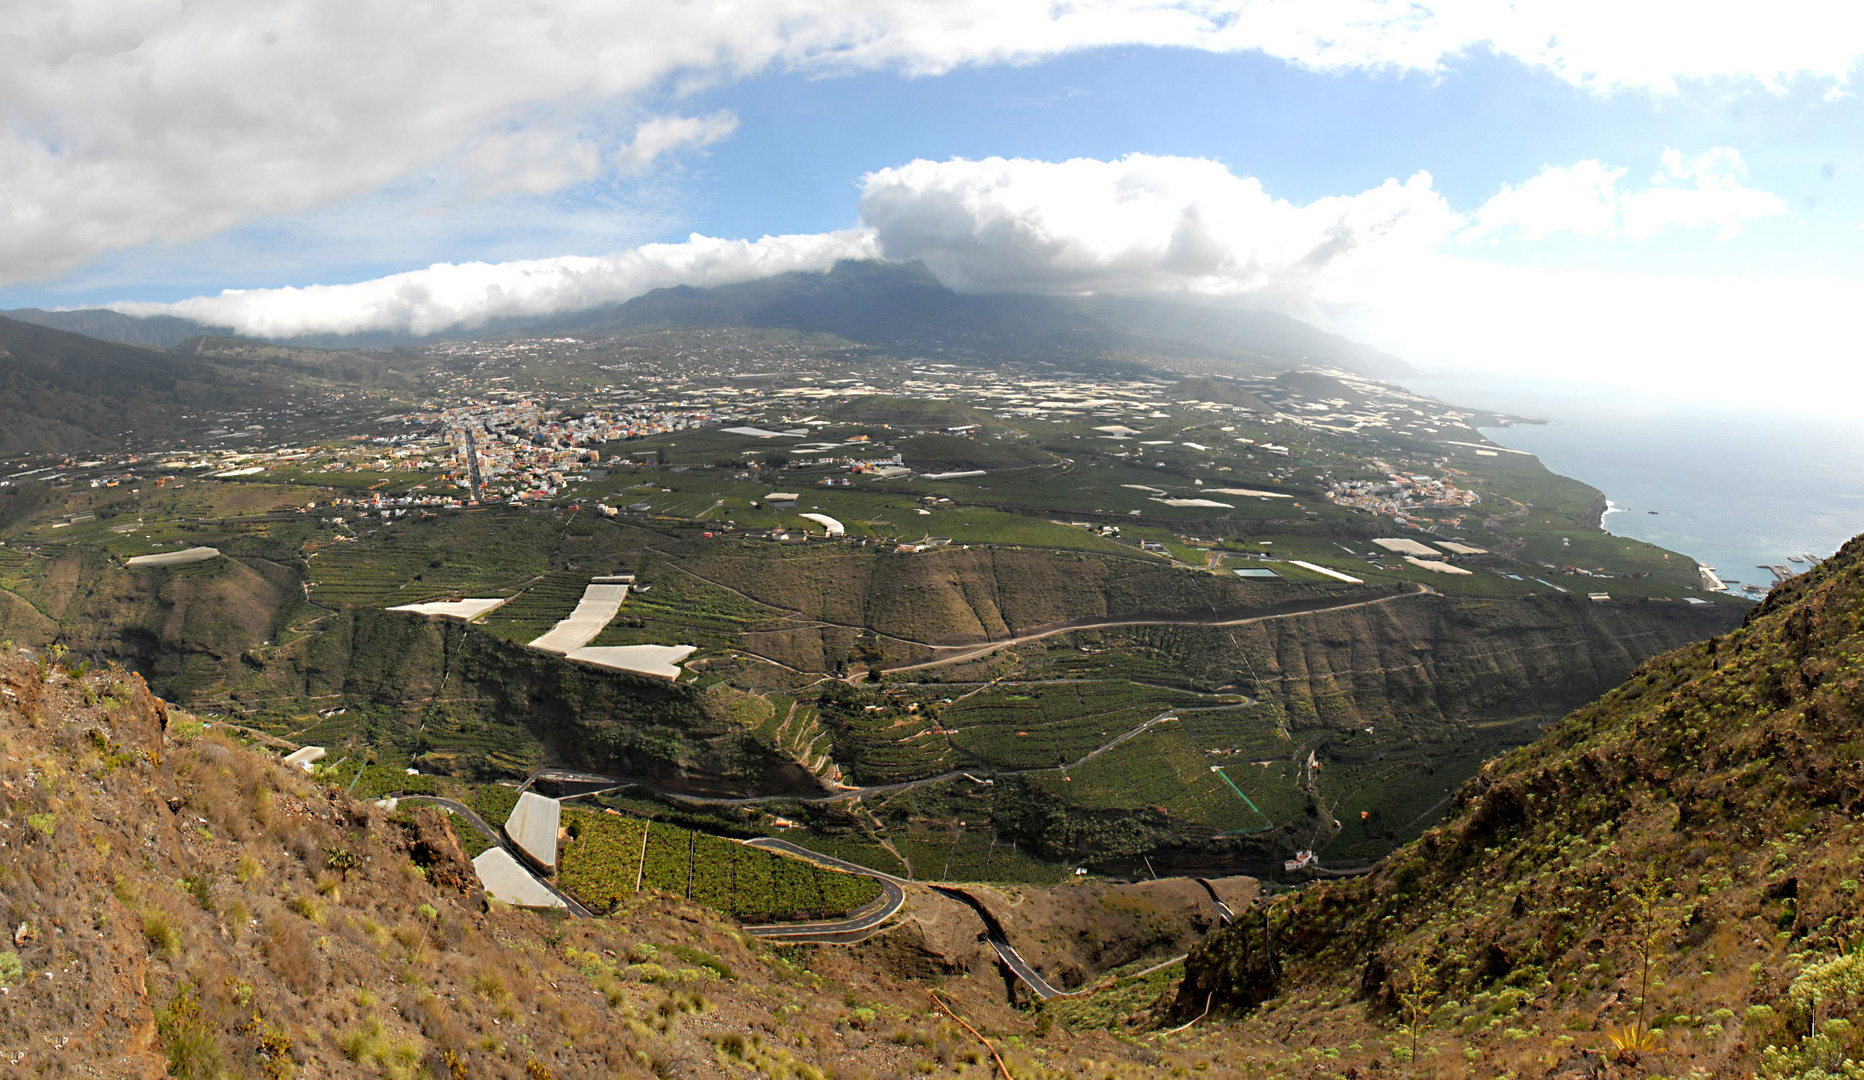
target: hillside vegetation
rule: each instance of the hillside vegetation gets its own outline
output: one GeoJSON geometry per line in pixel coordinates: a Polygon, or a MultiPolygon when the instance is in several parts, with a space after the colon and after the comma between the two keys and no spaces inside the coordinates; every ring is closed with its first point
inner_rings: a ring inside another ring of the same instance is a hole
{"type": "Polygon", "coordinates": [[[1646,661],[1621,687],[1574,713],[1540,739],[1493,762],[1465,786],[1449,819],[1360,879],[1322,884],[1268,904],[1193,952],[1176,1008],[1300,1021],[1345,1041],[1363,1023],[1414,1025],[1438,1075],[1594,1075],[1606,1067],[1696,1075],[1851,1076],[1864,1069],[1864,953],[1857,952],[1864,925],[1857,894],[1864,860],[1864,774],[1859,741],[1864,715],[1864,540],[1856,540],[1816,570],[1778,587],[1738,630],[1646,661]]]}
{"type": "MultiPolygon", "coordinates": [[[[764,946],[701,905],[650,888],[611,896],[612,915],[593,919],[531,913],[487,902],[443,812],[358,802],[152,696],[134,674],[10,650],[0,664],[0,1071],[11,1077],[175,1077],[184,1080],[576,1080],[719,1076],[838,1080],[915,1076],[1142,1077],[1156,1069],[1224,1076],[1237,1042],[1196,1034],[1132,1042],[1105,1029],[1145,1014],[1160,975],[1102,980],[1109,994],[1063,1012],[1012,1008],[977,917],[959,903],[918,892],[909,921],[886,939],[858,949],[764,946]]],[[[1211,919],[1203,891],[1183,882],[1161,886],[1067,888],[1052,896],[985,894],[1037,960],[1078,980],[1115,963],[1142,972],[1181,950],[1211,919]]]]}

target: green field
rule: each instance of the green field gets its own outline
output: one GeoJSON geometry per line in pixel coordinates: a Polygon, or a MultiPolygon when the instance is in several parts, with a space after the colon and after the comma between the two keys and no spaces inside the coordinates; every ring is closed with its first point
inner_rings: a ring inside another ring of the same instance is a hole
{"type": "Polygon", "coordinates": [[[575,807],[564,807],[564,821],[573,838],[560,854],[559,884],[598,913],[610,911],[639,889],[683,897],[748,923],[840,917],[871,902],[881,894],[872,878],[823,868],[803,860],[752,847],[719,837],[659,823],[575,807]]]}

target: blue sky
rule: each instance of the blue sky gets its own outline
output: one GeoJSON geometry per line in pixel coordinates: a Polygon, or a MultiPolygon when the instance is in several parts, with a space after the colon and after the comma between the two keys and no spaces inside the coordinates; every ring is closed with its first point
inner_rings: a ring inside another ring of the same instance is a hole
{"type": "Polygon", "coordinates": [[[1479,16],[1372,0],[1279,5],[1270,0],[1095,0],[1066,15],[1039,4],[801,6],[764,26],[731,10],[564,3],[521,18],[496,8],[455,12],[457,25],[397,27],[375,8],[286,2],[262,17],[236,5],[167,22],[97,4],[26,29],[31,62],[0,75],[0,224],[20,240],[0,261],[0,307],[180,302],[172,310],[260,331],[438,327],[626,295],[679,280],[705,284],[856,256],[923,259],[955,288],[1057,291],[1185,291],[1239,296],[1447,367],[1574,365],[1671,380],[1691,363],[1726,371],[1769,345],[1856,358],[1828,313],[1864,296],[1864,102],[1852,91],[1864,26],[1846,7],[1788,3],[1773,20],[1639,38],[1684,7],[1523,4],[1479,16]],[[251,33],[201,70],[199,40],[229,33],[251,33]]]}

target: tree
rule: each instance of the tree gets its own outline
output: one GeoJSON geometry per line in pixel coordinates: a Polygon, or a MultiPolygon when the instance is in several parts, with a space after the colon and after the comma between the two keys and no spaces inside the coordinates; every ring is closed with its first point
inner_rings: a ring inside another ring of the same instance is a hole
{"type": "Polygon", "coordinates": [[[1408,969],[1406,986],[1398,992],[1399,1004],[1404,1016],[1409,1046],[1408,1061],[1415,1065],[1419,1058],[1419,1035],[1432,1010],[1437,993],[1429,986],[1430,971],[1421,952],[1413,957],[1408,969]]]}
{"type": "Polygon", "coordinates": [[[1649,1024],[1649,992],[1655,960],[1662,936],[1668,932],[1671,913],[1664,901],[1670,880],[1659,876],[1655,866],[1648,866],[1642,879],[1630,898],[1630,910],[1626,918],[1626,931],[1629,950],[1638,963],[1639,987],[1635,1019],[1607,1033],[1620,1058],[1634,1062],[1641,1054],[1655,1049],[1656,1041],[1649,1024]]]}

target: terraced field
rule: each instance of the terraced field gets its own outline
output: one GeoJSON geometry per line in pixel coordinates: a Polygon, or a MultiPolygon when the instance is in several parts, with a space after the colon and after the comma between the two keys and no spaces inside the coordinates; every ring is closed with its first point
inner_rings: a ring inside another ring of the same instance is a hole
{"type": "Polygon", "coordinates": [[[361,605],[384,607],[458,595],[507,596],[546,571],[555,530],[541,536],[548,520],[521,512],[483,512],[397,526],[392,532],[365,543],[327,545],[310,556],[311,599],[326,606],[361,605]]]}
{"type": "Polygon", "coordinates": [[[952,731],[951,743],[994,767],[1016,768],[1053,766],[1077,760],[1119,735],[1174,707],[1195,707],[1204,701],[1196,696],[1119,681],[1097,680],[1009,688],[1004,691],[980,694],[944,708],[939,720],[952,731]]]}
{"type": "Polygon", "coordinates": [[[1012,882],[1034,884],[1054,884],[1066,878],[1068,868],[1038,860],[1021,851],[1012,841],[1001,839],[989,828],[966,828],[949,834],[916,833],[894,839],[893,843],[912,864],[912,877],[917,880],[960,882],[1012,882]]]}
{"type": "Polygon", "coordinates": [[[480,624],[489,632],[505,640],[523,643],[534,639],[547,631],[575,608],[589,583],[591,575],[581,571],[551,571],[525,587],[519,594],[483,619],[480,624]]]}
{"type": "Polygon", "coordinates": [[[909,713],[900,703],[874,695],[838,694],[823,699],[819,706],[821,721],[833,738],[835,760],[847,763],[853,783],[885,784],[931,776],[957,768],[964,761],[927,712],[909,713]]]}
{"type": "MultiPolygon", "coordinates": [[[[1044,789],[1085,810],[1159,811],[1183,822],[1219,832],[1257,828],[1263,821],[1210,769],[1213,763],[1199,746],[1174,722],[1163,724],[1065,774],[1041,774],[1038,782],[1044,789]]],[[[1269,795],[1270,809],[1245,780],[1254,774],[1238,776],[1235,781],[1272,818],[1286,801],[1269,795]]]]}

